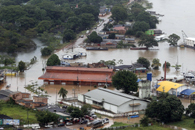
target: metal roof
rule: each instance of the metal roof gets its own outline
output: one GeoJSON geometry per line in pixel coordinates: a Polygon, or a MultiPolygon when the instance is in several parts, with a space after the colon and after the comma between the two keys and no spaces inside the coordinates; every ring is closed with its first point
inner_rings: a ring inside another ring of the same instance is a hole
{"type": "Polygon", "coordinates": [[[92,99],[92,100],[94,99],[100,101],[105,100],[103,101],[111,104],[112,104],[116,106],[119,106],[128,101],[130,101],[134,99],[139,100],[137,99],[142,100],[137,97],[130,95],[122,93],[107,89],[101,88],[99,88],[94,90],[87,92],[89,93],[84,94],[84,96],[86,96],[92,99]]]}
{"type": "Polygon", "coordinates": [[[157,84],[160,85],[156,90],[162,92],[167,92],[172,89],[176,89],[182,86],[184,86],[184,84],[174,83],[176,82],[165,81],[163,81],[157,84]]]}
{"type": "Polygon", "coordinates": [[[188,40],[195,41],[195,38],[188,37],[188,38],[185,39],[188,40]]]}
{"type": "Polygon", "coordinates": [[[190,89],[187,89],[183,90],[180,94],[187,95],[190,96],[188,95],[195,94],[195,90],[190,89]]]}

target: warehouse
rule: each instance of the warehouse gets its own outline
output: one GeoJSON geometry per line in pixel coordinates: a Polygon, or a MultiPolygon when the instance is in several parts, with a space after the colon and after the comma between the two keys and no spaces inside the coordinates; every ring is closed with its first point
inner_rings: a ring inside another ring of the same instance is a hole
{"type": "Polygon", "coordinates": [[[122,93],[107,89],[102,88],[98,88],[98,89],[93,90],[83,95],[78,95],[78,100],[85,103],[90,104],[95,107],[98,108],[103,108],[106,110],[110,111],[114,113],[124,113],[135,112],[146,109],[147,105],[149,101],[142,99],[139,98],[134,96],[122,93]]]}
{"type": "Polygon", "coordinates": [[[44,83],[49,84],[61,84],[78,85],[95,85],[102,84],[107,85],[111,84],[112,81],[111,80],[113,73],[113,69],[92,68],[71,67],[50,66],[49,66],[47,67],[46,68],[46,72],[41,77],[37,78],[40,79],[44,80],[44,83]]]}

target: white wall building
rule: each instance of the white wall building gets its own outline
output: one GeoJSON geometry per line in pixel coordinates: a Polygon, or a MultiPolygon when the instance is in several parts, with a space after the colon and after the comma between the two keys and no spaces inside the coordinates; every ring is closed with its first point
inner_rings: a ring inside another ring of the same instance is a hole
{"type": "Polygon", "coordinates": [[[82,102],[84,102],[88,104],[95,105],[101,107],[114,113],[125,113],[138,111],[143,110],[145,110],[149,101],[141,99],[137,97],[130,95],[122,93],[107,89],[101,88],[99,88],[88,92],[87,93],[82,95],[78,95],[78,100],[82,102]]]}

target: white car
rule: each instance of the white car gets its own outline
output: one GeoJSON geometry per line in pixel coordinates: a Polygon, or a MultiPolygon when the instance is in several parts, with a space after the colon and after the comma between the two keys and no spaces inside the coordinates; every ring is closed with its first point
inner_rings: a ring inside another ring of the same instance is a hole
{"type": "Polygon", "coordinates": [[[102,120],[103,124],[109,123],[109,119],[107,118],[105,118],[102,120]]]}
{"type": "Polygon", "coordinates": [[[69,126],[73,125],[73,123],[69,122],[67,122],[66,125],[69,126]]]}

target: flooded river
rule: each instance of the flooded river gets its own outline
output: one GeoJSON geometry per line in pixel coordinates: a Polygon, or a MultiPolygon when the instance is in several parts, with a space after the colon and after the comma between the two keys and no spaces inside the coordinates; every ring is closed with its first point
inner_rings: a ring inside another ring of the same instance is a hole
{"type": "MultiPolygon", "coordinates": [[[[144,57],[150,60],[151,63],[154,58],[159,58],[162,65],[166,61],[170,62],[174,66],[177,62],[178,57],[178,62],[181,66],[180,72],[176,72],[174,68],[170,68],[167,75],[174,74],[180,74],[181,71],[184,72],[191,70],[195,70],[195,62],[194,58],[195,54],[195,50],[187,48],[169,47],[169,44],[165,42],[159,43],[159,50],[140,50],[118,49],[111,49],[107,51],[87,51],[80,47],[78,43],[82,42],[84,38],[82,40],[81,37],[74,47],[74,52],[87,52],[87,57],[75,60],[70,62],[81,62],[88,63],[97,62],[101,60],[110,60],[115,59],[117,60],[122,59],[124,64],[131,64],[135,62],[140,57],[144,57]]],[[[189,37],[195,37],[194,31],[195,29],[193,22],[195,21],[195,17],[193,17],[195,9],[193,5],[194,5],[195,1],[191,0],[148,0],[153,3],[153,10],[160,14],[165,15],[162,20],[157,27],[165,32],[167,36],[174,33],[182,37],[181,30],[184,30],[189,37]]],[[[32,68],[24,73],[22,73],[17,77],[7,77],[7,82],[1,85],[0,84],[0,89],[5,89],[6,84],[11,84],[10,90],[16,91],[17,89],[23,92],[27,91],[24,88],[25,84],[31,84],[31,82],[38,81],[39,86],[43,85],[43,81],[37,78],[43,74],[42,69],[43,65],[47,59],[42,57],[41,58],[41,54],[40,50],[43,44],[39,40],[35,39],[34,40],[38,46],[36,50],[31,52],[19,53],[16,58],[17,62],[21,60],[28,61],[35,56],[38,58],[38,62],[32,66],[32,68]]],[[[65,85],[67,86],[55,85],[46,85],[45,89],[51,97],[49,99],[49,103],[54,103],[56,99],[56,92],[58,92],[61,87],[65,87],[68,91],[68,97],[73,96],[73,92],[72,89],[77,89],[76,93],[83,93],[95,88],[92,86],[82,86],[79,89],[77,86],[65,85]]],[[[160,69],[156,71],[152,70],[153,75],[157,78],[163,76],[163,70],[161,66],[160,69]]],[[[61,58],[66,51],[66,49],[62,49],[62,50],[55,53],[61,58]]],[[[179,41],[182,42],[182,40],[179,41]]]]}

